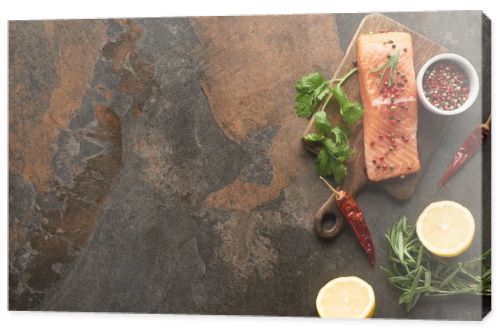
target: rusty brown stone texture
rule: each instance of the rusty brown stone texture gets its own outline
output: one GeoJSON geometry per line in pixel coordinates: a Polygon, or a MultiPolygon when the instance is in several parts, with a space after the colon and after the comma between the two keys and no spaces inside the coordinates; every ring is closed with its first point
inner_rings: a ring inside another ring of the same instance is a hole
{"type": "Polygon", "coordinates": [[[294,107],[294,84],[304,71],[314,71],[313,64],[325,64],[327,72],[331,73],[342,58],[343,54],[339,47],[334,21],[329,15],[307,16],[276,17],[261,17],[195,18],[191,20],[195,31],[205,43],[199,52],[204,59],[209,59],[202,65],[204,76],[201,84],[210,104],[215,120],[229,138],[239,143],[243,143],[250,133],[272,126],[280,128],[265,153],[270,157],[273,171],[271,182],[264,185],[247,182],[239,178],[232,183],[212,194],[206,200],[206,205],[210,207],[247,212],[276,198],[284,188],[288,186],[290,179],[297,176],[301,169],[300,153],[302,149],[299,141],[291,138],[299,138],[303,129],[303,121],[290,112],[294,107]],[[319,47],[313,50],[299,47],[308,44],[313,35],[319,47]],[[278,87],[288,87],[285,91],[278,87]]]}

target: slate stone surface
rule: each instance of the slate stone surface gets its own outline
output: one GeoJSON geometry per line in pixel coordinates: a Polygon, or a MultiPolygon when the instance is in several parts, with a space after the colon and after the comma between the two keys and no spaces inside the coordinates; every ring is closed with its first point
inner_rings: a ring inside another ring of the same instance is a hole
{"type": "MultiPolygon", "coordinates": [[[[320,287],[335,276],[358,275],[373,285],[377,298],[376,317],[463,319],[481,319],[482,298],[466,297],[422,301],[409,315],[398,307],[398,295],[379,270],[371,270],[351,231],[346,230],[333,242],[320,241],[312,232],[311,216],[329,195],[314,173],[313,158],[301,147],[299,139],[306,123],[293,115],[295,79],[315,69],[330,77],[364,14],[327,15],[36,21],[15,21],[9,23],[9,309],[14,310],[47,310],[316,316],[314,301],[320,287]]],[[[480,230],[468,256],[476,255],[490,243],[489,168],[489,142],[483,153],[475,156],[460,173],[438,192],[435,184],[464,137],[481,119],[481,109],[489,109],[489,94],[487,88],[469,112],[454,118],[413,199],[398,203],[376,187],[365,189],[358,199],[372,230],[380,265],[388,265],[384,232],[404,214],[412,221],[431,200],[454,199],[471,209],[480,230]]],[[[391,13],[387,15],[469,59],[484,78],[489,77],[489,66],[482,68],[481,12],[391,13]]]]}

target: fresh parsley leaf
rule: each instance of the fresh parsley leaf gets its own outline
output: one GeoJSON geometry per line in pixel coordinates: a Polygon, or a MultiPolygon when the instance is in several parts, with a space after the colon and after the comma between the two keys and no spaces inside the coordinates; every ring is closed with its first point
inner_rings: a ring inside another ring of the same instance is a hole
{"type": "Polygon", "coordinates": [[[298,94],[296,97],[296,105],[295,107],[297,116],[301,117],[302,118],[310,118],[314,112],[316,105],[314,101],[314,97],[312,94],[308,94],[302,95],[298,94]]]}
{"type": "Polygon", "coordinates": [[[347,175],[347,171],[346,162],[351,153],[346,134],[338,127],[328,129],[330,137],[329,137],[315,133],[309,135],[318,138],[324,137],[321,141],[322,147],[316,159],[316,168],[319,175],[324,176],[333,176],[335,183],[340,184],[345,176],[347,175]]]}
{"type": "Polygon", "coordinates": [[[338,152],[336,143],[335,143],[333,139],[329,138],[326,138],[326,139],[322,141],[323,146],[326,150],[329,155],[335,157],[338,152]]]}
{"type": "Polygon", "coordinates": [[[343,180],[346,175],[347,177],[348,172],[347,171],[347,167],[345,164],[341,163],[337,163],[334,168],[333,172],[333,176],[336,184],[340,184],[343,180]]]}
{"type": "Polygon", "coordinates": [[[325,111],[319,111],[314,114],[315,119],[315,126],[317,133],[322,134],[320,135],[326,136],[328,135],[332,128],[331,124],[328,119],[327,115],[325,111]]]}
{"type": "Polygon", "coordinates": [[[336,85],[331,91],[333,95],[337,101],[339,105],[340,106],[341,106],[349,102],[349,100],[345,92],[345,91],[341,85],[336,85]]]}
{"type": "Polygon", "coordinates": [[[305,136],[304,137],[305,140],[311,142],[319,142],[324,140],[325,138],[324,136],[316,133],[311,133],[305,136]]]}
{"type": "Polygon", "coordinates": [[[327,144],[320,150],[316,158],[316,169],[318,174],[322,176],[333,176],[336,184],[340,184],[343,180],[343,179],[347,174],[347,168],[344,161],[339,161],[335,155],[332,155],[328,148],[327,144]]]}
{"type": "Polygon", "coordinates": [[[317,100],[320,101],[324,98],[329,91],[328,82],[325,80],[319,87],[314,90],[314,95],[315,95],[317,100]]]}
{"type": "Polygon", "coordinates": [[[320,73],[311,73],[300,79],[296,84],[297,95],[296,96],[296,105],[295,107],[297,116],[304,118],[310,118],[313,114],[318,104],[329,92],[328,82],[320,73]]]}
{"type": "Polygon", "coordinates": [[[363,111],[362,107],[359,102],[355,101],[356,102],[350,102],[343,106],[340,110],[340,112],[347,124],[350,126],[354,125],[362,116],[363,115],[363,111]]]}
{"type": "Polygon", "coordinates": [[[327,150],[324,146],[323,148],[321,148],[316,158],[316,167],[317,173],[321,176],[328,176],[333,174],[333,167],[332,167],[335,163],[332,159],[327,150]]]}
{"type": "Polygon", "coordinates": [[[336,143],[333,139],[329,138],[326,139],[322,141],[323,145],[326,149],[329,154],[334,157],[338,160],[341,159],[343,162],[345,157],[349,155],[349,147],[346,142],[346,144],[342,144],[336,143]]]}
{"type": "Polygon", "coordinates": [[[298,81],[296,85],[297,94],[296,97],[296,113],[299,117],[306,118],[314,117],[315,133],[310,133],[303,138],[307,141],[321,144],[321,148],[316,158],[316,165],[317,173],[322,176],[332,176],[337,184],[341,183],[343,179],[347,174],[347,168],[346,163],[352,152],[349,146],[348,140],[350,127],[358,121],[363,113],[361,105],[357,102],[353,102],[349,100],[342,86],[345,81],[353,74],[357,72],[356,67],[345,75],[333,89],[330,89],[328,81],[319,73],[312,73],[305,76],[298,81]],[[330,101],[332,97],[336,99],[340,107],[340,114],[345,122],[333,128],[324,109],[330,101]],[[326,98],[321,110],[316,111],[319,103],[326,98]]]}
{"type": "Polygon", "coordinates": [[[316,89],[322,85],[327,80],[319,73],[315,72],[307,75],[298,80],[296,84],[296,88],[297,92],[304,94],[313,92],[316,89]]]}
{"type": "Polygon", "coordinates": [[[348,145],[348,136],[344,130],[338,126],[337,126],[333,128],[332,127],[331,132],[334,136],[336,143],[348,145]]]}
{"type": "Polygon", "coordinates": [[[332,90],[332,94],[337,101],[340,107],[340,113],[346,123],[350,126],[354,125],[363,115],[363,111],[362,107],[359,102],[355,101],[354,102],[349,100],[344,90],[341,85],[336,85],[332,90]]]}

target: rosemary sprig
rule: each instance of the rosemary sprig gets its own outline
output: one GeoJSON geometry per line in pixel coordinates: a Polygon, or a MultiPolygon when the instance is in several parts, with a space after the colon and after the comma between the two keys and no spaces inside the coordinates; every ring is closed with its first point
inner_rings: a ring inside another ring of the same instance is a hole
{"type": "Polygon", "coordinates": [[[400,52],[398,48],[392,55],[388,56],[388,58],[386,62],[372,70],[370,72],[375,73],[380,72],[379,75],[378,85],[383,80],[386,75],[387,71],[389,71],[388,80],[389,87],[390,86],[392,86],[394,82],[394,75],[399,58],[400,52]]]}
{"type": "Polygon", "coordinates": [[[463,294],[480,295],[491,295],[491,267],[487,263],[491,253],[491,249],[487,251],[477,258],[461,262],[453,262],[437,259],[426,251],[416,235],[415,227],[408,224],[404,215],[397,224],[390,228],[386,236],[389,243],[391,268],[380,268],[386,273],[389,280],[396,288],[402,291],[399,302],[408,312],[414,307],[422,294],[426,296],[443,296],[463,294]]]}

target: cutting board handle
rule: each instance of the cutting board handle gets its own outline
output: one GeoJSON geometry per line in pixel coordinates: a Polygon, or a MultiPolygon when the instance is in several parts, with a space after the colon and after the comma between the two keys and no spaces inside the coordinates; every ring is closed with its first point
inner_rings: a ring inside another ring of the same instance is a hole
{"type": "MultiPolygon", "coordinates": [[[[314,217],[313,222],[315,234],[324,239],[331,239],[337,236],[343,228],[345,218],[339,210],[337,206],[335,194],[332,194],[324,204],[319,208],[314,217]]],[[[369,182],[363,169],[361,172],[356,175],[352,174],[347,177],[342,187],[341,188],[349,193],[353,196],[356,196],[359,191],[369,182]]]]}
{"type": "Polygon", "coordinates": [[[336,204],[335,195],[332,195],[321,207],[316,213],[313,220],[315,233],[320,237],[326,239],[331,239],[338,235],[342,229],[344,222],[344,218],[341,213],[338,209],[336,204]]]}

